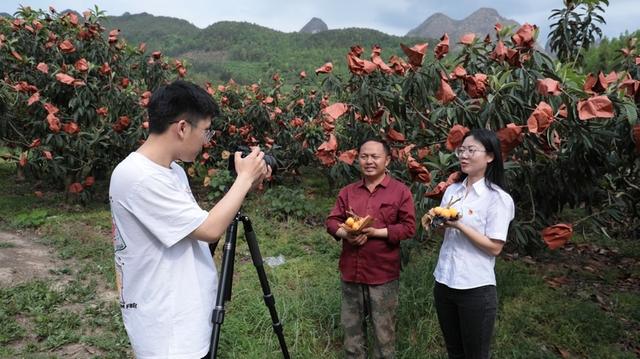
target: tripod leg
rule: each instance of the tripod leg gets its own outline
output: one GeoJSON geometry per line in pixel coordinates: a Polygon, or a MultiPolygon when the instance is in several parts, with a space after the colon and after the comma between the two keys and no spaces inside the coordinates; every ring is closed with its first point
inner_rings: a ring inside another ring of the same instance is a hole
{"type": "Polygon", "coordinates": [[[252,260],[257,272],[263,293],[264,301],[269,311],[271,317],[273,330],[277,336],[284,359],[289,359],[290,357],[284,337],[282,325],[279,320],[275,305],[275,299],[271,292],[271,290],[264,269],[262,257],[259,248],[255,233],[253,230],[250,219],[246,216],[241,216],[239,220],[242,220],[246,239],[251,254],[252,260]]]}
{"type": "Polygon", "coordinates": [[[213,329],[211,337],[210,355],[210,359],[215,359],[217,355],[217,351],[220,335],[221,326],[224,320],[225,310],[225,301],[229,300],[231,295],[231,287],[233,275],[233,265],[237,238],[238,216],[236,217],[228,228],[226,232],[221,271],[216,298],[216,301],[212,316],[213,329]]]}

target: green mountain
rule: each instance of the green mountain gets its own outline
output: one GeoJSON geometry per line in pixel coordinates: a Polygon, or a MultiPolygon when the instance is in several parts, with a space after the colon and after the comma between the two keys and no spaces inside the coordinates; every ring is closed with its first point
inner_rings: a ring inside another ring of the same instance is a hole
{"type": "Polygon", "coordinates": [[[206,81],[219,82],[232,79],[240,83],[250,83],[262,80],[267,81],[276,72],[289,82],[297,78],[300,71],[306,71],[309,77],[314,75],[314,70],[330,60],[334,64],[334,73],[347,75],[346,55],[352,45],[360,45],[366,50],[362,57],[368,57],[372,46],[378,44],[383,48],[382,57],[386,60],[392,55],[401,55],[400,42],[412,46],[417,43],[428,42],[434,47],[437,41],[423,38],[394,36],[370,29],[355,28],[307,33],[298,32],[286,33],[245,22],[218,22],[204,29],[200,29],[185,20],[151,15],[145,13],[132,15],[126,13],[121,16],[110,16],[105,19],[104,25],[107,30],[117,28],[121,30],[121,35],[130,45],[136,46],[141,42],[147,43],[147,51],[160,51],[169,56],[187,61],[190,79],[200,82],[206,81]]]}
{"type": "Polygon", "coordinates": [[[135,46],[142,42],[146,43],[148,50],[159,51],[171,56],[177,55],[196,44],[192,41],[201,30],[199,28],[185,20],[170,17],[156,16],[147,13],[133,14],[125,13],[120,16],[107,16],[103,22],[103,26],[109,31],[113,29],[121,29],[121,36],[125,38],[130,45],[135,46]]]}

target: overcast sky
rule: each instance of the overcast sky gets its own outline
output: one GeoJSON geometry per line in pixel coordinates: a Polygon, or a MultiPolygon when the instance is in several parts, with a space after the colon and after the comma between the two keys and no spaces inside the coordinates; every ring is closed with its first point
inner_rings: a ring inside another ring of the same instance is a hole
{"type": "MultiPolygon", "coordinates": [[[[548,18],[552,9],[562,7],[562,0],[530,0],[526,1],[508,0],[365,0],[324,0],[320,1],[304,0],[195,0],[188,1],[146,0],[102,0],[98,1],[70,0],[26,0],[22,1],[2,0],[0,4],[0,12],[14,13],[21,5],[47,9],[50,5],[59,10],[72,9],[81,12],[96,5],[110,15],[120,15],[126,12],[133,14],[145,12],[155,15],[169,16],[184,19],[201,28],[222,20],[245,21],[281,31],[288,32],[298,31],[313,17],[321,18],[331,29],[354,27],[363,27],[376,29],[389,34],[403,35],[420,24],[434,13],[441,12],[456,20],[461,20],[481,7],[493,7],[504,17],[509,18],[521,23],[527,22],[538,25],[541,29],[541,40],[545,43],[549,24],[548,18]]],[[[610,0],[610,6],[606,8],[605,17],[607,24],[601,27],[607,37],[616,37],[626,30],[633,31],[640,28],[640,0],[610,0]]]]}

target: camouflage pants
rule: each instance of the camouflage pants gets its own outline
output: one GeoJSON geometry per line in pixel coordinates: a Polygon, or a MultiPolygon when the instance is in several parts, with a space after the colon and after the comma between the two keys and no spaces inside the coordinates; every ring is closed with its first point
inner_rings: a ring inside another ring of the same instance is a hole
{"type": "Polygon", "coordinates": [[[367,358],[367,317],[370,318],[374,340],[373,354],[375,358],[395,358],[396,316],[398,304],[399,281],[395,280],[381,285],[370,285],[346,282],[342,281],[342,297],[341,320],[344,330],[344,346],[346,358],[367,358]]]}

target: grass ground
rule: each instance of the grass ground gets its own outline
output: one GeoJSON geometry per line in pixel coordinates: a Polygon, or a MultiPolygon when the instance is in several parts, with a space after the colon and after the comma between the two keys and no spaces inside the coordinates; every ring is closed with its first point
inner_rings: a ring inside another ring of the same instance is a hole
{"type": "MultiPolygon", "coordinates": [[[[11,165],[0,163],[0,229],[13,233],[34,235],[41,246],[52,248],[58,264],[45,274],[0,286],[0,358],[132,358],[113,291],[114,277],[108,205],[100,200],[86,208],[66,204],[61,195],[44,191],[43,198],[35,197],[33,184],[16,182],[11,165]]],[[[562,250],[528,257],[505,254],[496,262],[500,305],[493,348],[495,358],[637,358],[640,354],[640,295],[638,291],[640,246],[637,239],[607,239],[594,235],[578,236],[572,245],[562,250]]],[[[304,188],[305,220],[283,219],[274,212],[268,196],[252,196],[243,210],[252,220],[263,257],[284,256],[286,263],[266,270],[290,351],[294,358],[341,358],[339,275],[337,268],[340,246],[324,232],[322,221],[334,201],[324,183],[318,176],[296,187],[304,188]]],[[[402,272],[398,344],[399,358],[445,358],[445,352],[432,300],[433,272],[440,241],[408,244],[409,259],[402,272]]],[[[233,294],[222,329],[220,352],[224,358],[281,358],[277,340],[271,328],[271,320],[261,298],[261,289],[245,243],[240,232],[233,284],[233,294]]],[[[10,250],[13,244],[0,241],[0,252],[10,250]]]]}

